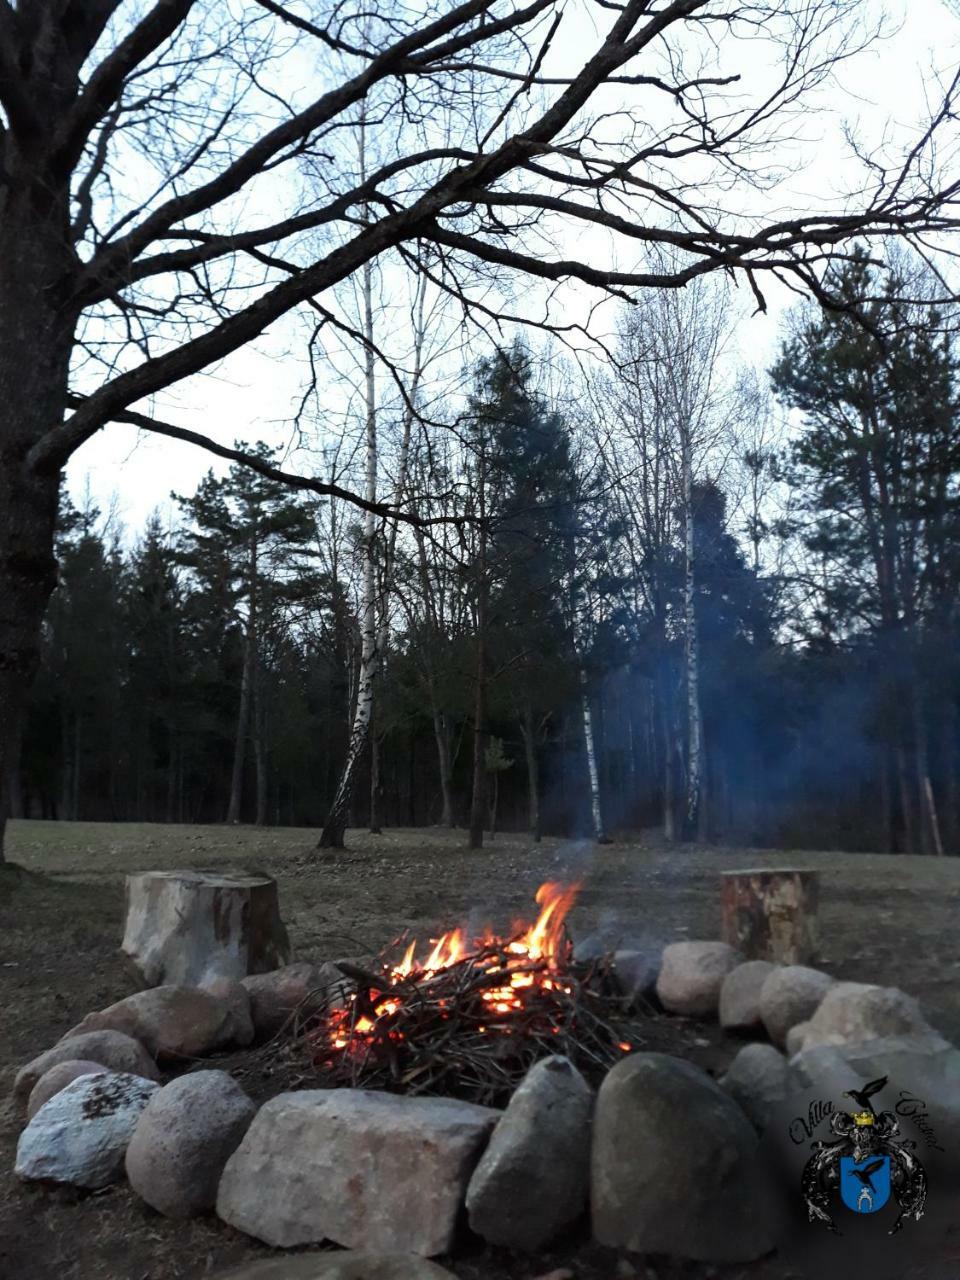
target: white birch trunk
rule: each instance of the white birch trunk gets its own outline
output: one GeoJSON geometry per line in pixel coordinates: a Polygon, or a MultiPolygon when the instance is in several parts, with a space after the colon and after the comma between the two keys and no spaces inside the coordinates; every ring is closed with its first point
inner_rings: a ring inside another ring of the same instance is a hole
{"type": "MultiPolygon", "coordinates": [[[[360,619],[361,647],[356,703],[346,758],[334,800],[322,831],[318,848],[342,847],[347,818],[359,764],[369,734],[378,654],[378,641],[375,558],[376,516],[369,508],[364,514],[363,539],[363,564],[360,619]]],[[[365,350],[365,391],[366,411],[364,496],[370,504],[377,502],[378,454],[375,371],[373,343],[372,265],[366,262],[362,274],[365,350]]],[[[361,174],[364,170],[363,132],[361,127],[361,174]]]]}
{"type": "Polygon", "coordinates": [[[593,724],[586,674],[583,664],[579,664],[579,674],[581,689],[583,727],[591,800],[591,814],[595,840],[599,843],[606,843],[606,835],[604,831],[600,798],[599,775],[597,765],[593,724]]]}

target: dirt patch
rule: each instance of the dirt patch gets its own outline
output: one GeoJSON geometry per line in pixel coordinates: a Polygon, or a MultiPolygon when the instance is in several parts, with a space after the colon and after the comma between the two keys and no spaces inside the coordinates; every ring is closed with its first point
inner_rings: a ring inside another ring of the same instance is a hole
{"type": "MultiPolygon", "coordinates": [[[[538,846],[506,835],[478,854],[463,850],[463,834],[420,830],[370,835],[351,831],[345,853],[314,853],[315,832],[307,830],[17,822],[10,827],[8,856],[25,870],[0,869],[0,1092],[8,1099],[16,1068],[55,1042],[88,1011],[104,1007],[141,988],[135,973],[119,953],[125,872],[198,866],[264,869],[279,881],[281,909],[298,959],[316,960],[375,952],[406,928],[425,939],[461,922],[478,931],[487,921],[501,932],[535,913],[534,891],[546,879],[582,879],[584,888],[569,921],[575,937],[601,929],[609,936],[644,945],[719,935],[719,871],[744,866],[809,866],[821,870],[821,963],[838,977],[900,986],[918,997],[931,1022],[954,1042],[960,1042],[960,860],[663,846],[654,840],[620,842],[598,849],[586,843],[545,840],[538,846]]],[[[209,1217],[177,1224],[154,1214],[123,1185],[93,1195],[21,1184],[9,1173],[22,1120],[7,1101],[0,1111],[0,1274],[16,1280],[195,1280],[274,1253],[209,1217]]],[[[781,1280],[790,1274],[773,1259],[748,1267],[716,1267],[623,1257],[573,1237],[532,1261],[476,1246],[443,1263],[462,1280],[527,1280],[557,1267],[571,1267],[578,1280],[781,1280]]],[[[665,1018],[649,1024],[649,1046],[684,1055],[711,1072],[721,1073],[735,1048],[712,1025],[665,1018]]],[[[241,1054],[234,1061],[245,1087],[258,1099],[276,1092],[275,1067],[267,1060],[241,1054]]],[[[917,1273],[926,1280],[956,1280],[960,1267],[960,1238],[954,1259],[917,1273]]]]}

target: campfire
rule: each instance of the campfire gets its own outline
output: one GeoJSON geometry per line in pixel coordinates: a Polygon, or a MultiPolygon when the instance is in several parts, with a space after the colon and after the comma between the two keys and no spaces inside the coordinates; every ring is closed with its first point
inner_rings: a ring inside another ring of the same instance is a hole
{"type": "Polygon", "coordinates": [[[580,886],[545,883],[535,895],[541,911],[535,923],[506,938],[490,935],[469,942],[461,929],[443,934],[420,959],[417,941],[396,940],[369,970],[345,961],[338,966],[346,979],[343,993],[302,1025],[302,1042],[326,1085],[392,1090],[412,1094],[440,1094],[497,1106],[509,1097],[534,1062],[550,1054],[565,1054],[589,1077],[600,1078],[611,1065],[639,1044],[636,1023],[626,1020],[608,959],[578,966],[564,922],[580,886]]]}

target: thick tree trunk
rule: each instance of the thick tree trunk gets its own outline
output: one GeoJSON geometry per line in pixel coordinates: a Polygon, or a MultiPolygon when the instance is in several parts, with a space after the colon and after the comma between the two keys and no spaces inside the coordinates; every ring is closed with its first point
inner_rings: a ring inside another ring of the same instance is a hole
{"type": "Polygon", "coordinates": [[[273,879],[260,874],[227,868],[214,871],[155,871],[128,875],[126,882],[126,920],[121,950],[131,958],[148,985],[175,984],[197,986],[221,977],[238,981],[250,974],[268,972],[290,961],[289,937],[280,916],[277,885],[273,879]]]}
{"type": "Polygon", "coordinates": [[[787,965],[808,965],[815,959],[818,944],[817,917],[819,898],[819,873],[810,869],[763,868],[721,872],[722,939],[750,960],[761,959],[787,965]]]}

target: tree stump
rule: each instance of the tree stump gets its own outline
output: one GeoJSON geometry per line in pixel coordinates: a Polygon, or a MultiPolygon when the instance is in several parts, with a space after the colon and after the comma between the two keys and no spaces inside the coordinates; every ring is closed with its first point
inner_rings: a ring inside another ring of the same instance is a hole
{"type": "Polygon", "coordinates": [[[237,980],[250,974],[267,972],[286,964],[291,957],[287,932],[280,917],[276,881],[263,874],[232,869],[208,870],[152,871],[126,877],[126,919],[122,950],[131,958],[148,985],[175,984],[198,986],[219,977],[237,980]]]}
{"type": "Polygon", "coordinates": [[[819,896],[819,873],[809,869],[763,868],[722,872],[721,882],[722,939],[749,959],[762,959],[785,964],[807,965],[814,959],[817,948],[817,915],[819,896]]]}

